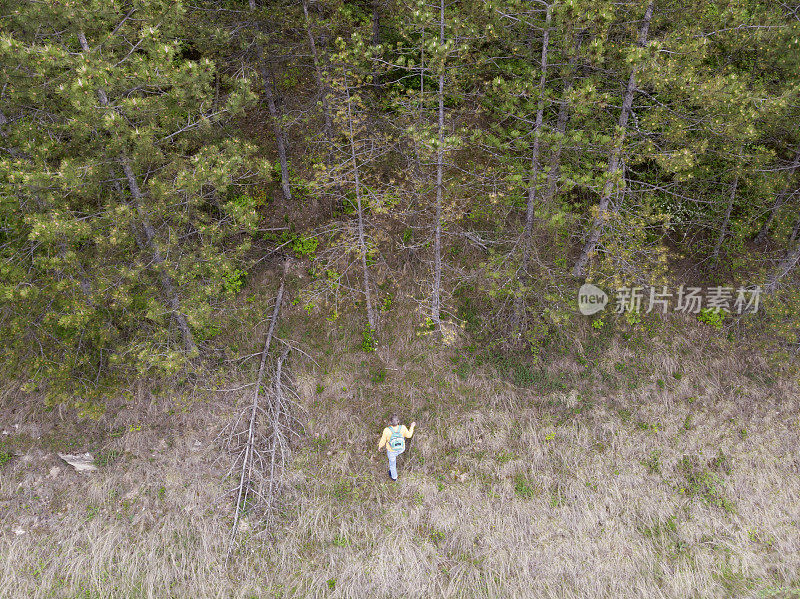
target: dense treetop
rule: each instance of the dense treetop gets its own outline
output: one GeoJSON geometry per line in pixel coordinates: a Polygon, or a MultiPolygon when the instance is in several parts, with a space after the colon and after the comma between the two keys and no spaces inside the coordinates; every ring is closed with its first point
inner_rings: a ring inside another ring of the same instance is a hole
{"type": "Polygon", "coordinates": [[[762,311],[745,319],[727,315],[730,333],[753,337],[790,356],[798,346],[796,265],[800,251],[800,13],[788,3],[748,0],[686,4],[671,0],[431,2],[413,0],[168,2],[163,0],[34,2],[0,2],[0,331],[6,374],[41,389],[55,402],[102,395],[137,374],[163,375],[198,367],[221,350],[220,317],[253,275],[282,253],[296,255],[312,275],[296,291],[307,312],[335,319],[344,311],[360,319],[366,352],[381,342],[381,316],[401,294],[417,303],[428,327],[437,330],[448,320],[464,319],[464,301],[481,308],[469,313],[470,334],[503,351],[539,352],[587,320],[575,308],[575,291],[586,279],[605,287],[671,285],[762,286],[762,311]]]}

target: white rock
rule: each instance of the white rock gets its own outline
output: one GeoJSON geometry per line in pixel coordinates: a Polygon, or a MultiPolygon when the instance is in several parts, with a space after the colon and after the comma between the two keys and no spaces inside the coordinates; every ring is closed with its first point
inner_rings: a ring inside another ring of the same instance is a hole
{"type": "Polygon", "coordinates": [[[78,471],[96,471],[97,467],[94,463],[94,459],[89,452],[75,455],[58,453],[59,457],[72,466],[78,471]]]}
{"type": "Polygon", "coordinates": [[[61,468],[57,466],[55,466],[51,468],[50,467],[49,474],[51,478],[55,478],[60,474],[61,470],[61,468]]]}
{"type": "Polygon", "coordinates": [[[15,535],[17,535],[18,536],[26,533],[26,531],[21,528],[18,528],[14,530],[15,535]]]}

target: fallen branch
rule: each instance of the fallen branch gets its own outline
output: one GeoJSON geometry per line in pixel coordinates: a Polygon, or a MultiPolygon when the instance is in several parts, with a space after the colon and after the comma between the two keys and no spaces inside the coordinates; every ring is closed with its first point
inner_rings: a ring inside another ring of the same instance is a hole
{"type": "Polygon", "coordinates": [[[233,549],[235,537],[238,531],[242,513],[247,502],[251,484],[253,470],[257,415],[262,411],[259,405],[260,394],[264,377],[266,362],[278,318],[285,286],[285,280],[289,262],[287,260],[284,265],[284,270],[270,324],[261,355],[261,360],[257,378],[256,387],[250,409],[249,425],[247,431],[247,441],[244,449],[235,512],[234,523],[231,530],[226,558],[226,564],[233,549]]]}

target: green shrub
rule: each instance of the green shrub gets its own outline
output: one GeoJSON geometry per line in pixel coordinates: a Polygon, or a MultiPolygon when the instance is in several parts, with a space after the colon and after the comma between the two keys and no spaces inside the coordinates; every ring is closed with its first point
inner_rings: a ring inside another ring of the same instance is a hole
{"type": "Polygon", "coordinates": [[[514,453],[504,450],[497,455],[497,461],[502,464],[509,462],[516,457],[514,453]]]}
{"type": "Polygon", "coordinates": [[[194,336],[196,341],[204,341],[209,340],[217,336],[221,333],[221,329],[219,325],[215,323],[202,323],[193,327],[194,336]]]}
{"type": "Polygon", "coordinates": [[[430,540],[435,544],[436,544],[444,540],[446,536],[443,531],[436,530],[432,530],[429,536],[430,540]]]}
{"type": "Polygon", "coordinates": [[[643,465],[647,468],[649,473],[653,474],[657,474],[661,472],[661,460],[660,462],[661,450],[653,450],[648,457],[640,462],[643,465]]]}
{"type": "Polygon", "coordinates": [[[684,455],[677,465],[677,469],[683,477],[684,483],[679,490],[690,497],[698,497],[710,504],[729,512],[735,511],[735,507],[731,500],[724,496],[721,488],[722,482],[719,476],[710,470],[709,466],[722,470],[721,463],[711,460],[704,466],[697,456],[684,455]]]}
{"type": "Polygon", "coordinates": [[[473,371],[473,365],[471,361],[467,359],[457,359],[456,364],[454,371],[461,380],[466,380],[473,371]]]}
{"type": "Polygon", "coordinates": [[[12,455],[4,443],[0,443],[0,466],[4,465],[12,459],[12,455]]]}
{"type": "Polygon", "coordinates": [[[513,381],[515,385],[522,387],[530,387],[536,382],[537,377],[533,370],[527,364],[521,363],[516,363],[513,368],[513,381]]]}
{"type": "Polygon", "coordinates": [[[370,325],[366,325],[362,333],[362,341],[361,346],[363,350],[368,353],[373,352],[377,350],[377,340],[375,337],[375,331],[370,325]]]}
{"type": "Polygon", "coordinates": [[[248,273],[245,271],[237,268],[224,276],[223,286],[226,292],[230,294],[235,294],[240,291],[244,283],[248,273]]]}
{"type": "Polygon", "coordinates": [[[628,323],[632,326],[641,322],[642,320],[641,316],[638,312],[628,311],[625,316],[628,323]]]}
{"type": "Polygon", "coordinates": [[[536,490],[532,483],[522,473],[518,473],[514,479],[514,491],[517,496],[524,499],[532,499],[536,494],[536,490]]]}
{"type": "Polygon", "coordinates": [[[387,296],[383,301],[380,308],[382,312],[387,312],[391,309],[394,296],[390,292],[387,296]]]}
{"type": "Polygon", "coordinates": [[[717,456],[708,461],[708,467],[712,470],[719,473],[723,473],[727,475],[731,474],[733,467],[731,459],[729,456],[725,455],[721,449],[719,448],[717,456]]]}
{"type": "Polygon", "coordinates": [[[704,323],[717,329],[721,329],[724,321],[724,313],[718,309],[706,308],[700,310],[697,316],[697,320],[702,323],[704,323]]]}
{"type": "Polygon", "coordinates": [[[565,504],[567,500],[567,498],[563,488],[560,483],[556,483],[551,486],[550,493],[550,506],[553,508],[557,508],[565,504]]]}
{"type": "Polygon", "coordinates": [[[123,452],[119,450],[112,450],[105,451],[105,450],[98,452],[98,456],[96,461],[98,465],[102,467],[106,467],[113,462],[123,455],[123,452]]]}
{"type": "Polygon", "coordinates": [[[694,426],[693,425],[693,418],[691,413],[687,413],[685,417],[684,422],[682,426],[683,430],[687,431],[691,430],[694,426]]]}
{"type": "Polygon", "coordinates": [[[319,238],[312,236],[295,236],[292,246],[293,251],[301,258],[306,257],[313,260],[315,256],[315,253],[319,244],[319,238]]]}

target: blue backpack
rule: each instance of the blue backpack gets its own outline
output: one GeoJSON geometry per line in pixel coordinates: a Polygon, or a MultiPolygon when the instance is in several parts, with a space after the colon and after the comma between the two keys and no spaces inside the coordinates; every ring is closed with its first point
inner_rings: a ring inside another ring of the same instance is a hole
{"type": "Polygon", "coordinates": [[[405,439],[402,432],[402,426],[398,425],[396,430],[394,430],[390,427],[392,433],[388,444],[390,449],[395,452],[401,452],[405,450],[405,439]]]}

